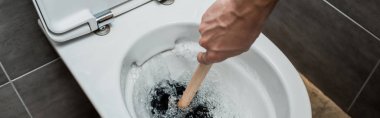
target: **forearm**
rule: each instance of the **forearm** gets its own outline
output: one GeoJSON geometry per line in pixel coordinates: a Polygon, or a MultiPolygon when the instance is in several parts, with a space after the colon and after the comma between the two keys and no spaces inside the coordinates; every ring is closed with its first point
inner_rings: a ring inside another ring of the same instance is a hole
{"type": "Polygon", "coordinates": [[[207,51],[198,55],[198,61],[205,64],[219,62],[224,60],[230,57],[238,55],[248,50],[257,37],[260,33],[264,23],[267,18],[277,2],[277,0],[217,0],[206,12],[203,16],[201,25],[199,30],[201,34],[200,45],[206,49],[207,51]]]}
{"type": "Polygon", "coordinates": [[[231,2],[235,2],[234,5],[237,8],[234,8],[235,12],[240,16],[252,21],[252,20],[256,21],[256,24],[259,21],[263,22],[269,15],[275,6],[278,1],[279,0],[230,0],[231,2]]]}

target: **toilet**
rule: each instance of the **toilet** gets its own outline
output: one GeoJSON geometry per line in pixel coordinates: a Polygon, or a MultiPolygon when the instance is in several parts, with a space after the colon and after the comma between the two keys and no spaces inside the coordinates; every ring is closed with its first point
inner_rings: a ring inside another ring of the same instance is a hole
{"type": "MultiPolygon", "coordinates": [[[[134,80],[129,79],[129,73],[136,66],[141,66],[145,65],[162,54],[172,50],[182,41],[196,44],[199,36],[198,27],[203,13],[214,1],[210,0],[105,0],[32,0],[39,15],[37,22],[51,43],[101,116],[105,118],[138,118],[140,113],[136,112],[136,105],[132,95],[136,85],[134,80]]],[[[242,117],[277,118],[311,118],[311,108],[306,89],[297,71],[283,53],[264,35],[260,35],[248,52],[215,65],[214,72],[220,71],[223,76],[227,78],[231,75],[239,75],[236,80],[219,78],[221,83],[226,86],[232,86],[227,91],[240,100],[247,100],[246,104],[238,104],[237,107],[250,108],[242,117]],[[242,84],[236,83],[244,77],[248,78],[242,84]]],[[[167,62],[174,74],[184,68],[193,69],[192,64],[172,61],[174,62],[167,62]]],[[[189,60],[194,61],[195,57],[189,60]]],[[[209,80],[213,79],[205,77],[209,80]]]]}

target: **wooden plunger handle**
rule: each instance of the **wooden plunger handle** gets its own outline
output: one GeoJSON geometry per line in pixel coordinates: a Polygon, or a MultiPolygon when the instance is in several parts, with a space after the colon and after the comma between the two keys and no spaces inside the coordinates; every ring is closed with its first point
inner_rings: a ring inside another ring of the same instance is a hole
{"type": "Polygon", "coordinates": [[[203,64],[199,64],[195,72],[192,77],[192,78],[188,84],[181,98],[178,103],[178,107],[181,109],[186,109],[192,100],[198,89],[202,83],[205,77],[209,71],[212,65],[212,64],[207,65],[203,64]]]}

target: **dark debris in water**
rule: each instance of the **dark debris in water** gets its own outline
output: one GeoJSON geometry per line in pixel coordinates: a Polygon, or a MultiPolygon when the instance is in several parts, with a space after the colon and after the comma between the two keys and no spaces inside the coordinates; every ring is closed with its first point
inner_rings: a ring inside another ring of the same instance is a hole
{"type": "MultiPolygon", "coordinates": [[[[150,102],[151,108],[152,106],[151,112],[153,117],[164,118],[162,117],[175,118],[211,118],[213,117],[206,103],[194,103],[192,102],[188,109],[184,111],[183,111],[176,107],[176,105],[183,93],[186,85],[184,83],[180,83],[172,80],[166,80],[159,82],[150,92],[150,96],[152,99],[150,102]],[[176,112],[174,113],[168,113],[170,108],[170,106],[175,106],[174,111],[176,112]],[[172,102],[168,99],[173,98],[174,98],[173,104],[172,102]]],[[[198,99],[197,94],[194,100],[198,99]]]]}
{"type": "Polygon", "coordinates": [[[202,105],[200,105],[196,107],[191,110],[192,111],[186,114],[186,118],[212,118],[212,115],[208,113],[210,112],[208,108],[202,105]]]}

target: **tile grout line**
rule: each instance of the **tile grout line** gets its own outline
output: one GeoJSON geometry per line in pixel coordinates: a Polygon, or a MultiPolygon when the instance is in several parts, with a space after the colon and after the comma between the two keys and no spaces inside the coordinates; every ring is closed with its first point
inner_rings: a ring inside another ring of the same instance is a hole
{"type": "MultiPolygon", "coordinates": [[[[4,83],[0,85],[0,88],[10,83],[9,79],[8,82],[4,83]]],[[[6,72],[4,71],[5,69],[4,70],[2,69],[0,70],[3,71],[4,74],[6,72]]],[[[0,61],[0,66],[2,66],[2,63],[0,61]]]]}
{"type": "Polygon", "coordinates": [[[0,84],[0,88],[4,86],[5,86],[10,83],[9,81],[5,83],[1,85],[0,84]]]}
{"type": "Polygon", "coordinates": [[[46,66],[50,64],[55,62],[61,58],[59,57],[55,59],[40,66],[28,72],[23,74],[18,77],[17,77],[14,79],[10,81],[15,81],[28,75],[46,66]]]}
{"type": "Polygon", "coordinates": [[[0,66],[2,70],[3,70],[5,75],[9,81],[9,82],[11,85],[13,89],[16,93],[16,94],[18,97],[18,98],[21,102],[24,108],[28,114],[30,118],[34,118],[33,117],[31,113],[23,100],[20,95],[15,86],[11,80],[11,78],[9,76],[2,63],[0,63],[0,66]]]}
{"type": "Polygon", "coordinates": [[[332,4],[326,0],[323,0],[323,1],[334,9],[349,20],[359,27],[366,32],[379,41],[380,41],[380,38],[378,37],[370,31],[364,27],[356,21],[346,14],[340,10],[332,4]]]}
{"type": "Polygon", "coordinates": [[[370,73],[363,84],[360,89],[355,96],[349,107],[347,108],[347,112],[350,111],[353,106],[356,102],[358,98],[366,86],[369,81],[372,77],[372,76],[378,68],[379,69],[380,69],[380,68],[377,67],[379,67],[380,63],[380,59],[379,59],[374,67],[371,71],[370,73]]]}

